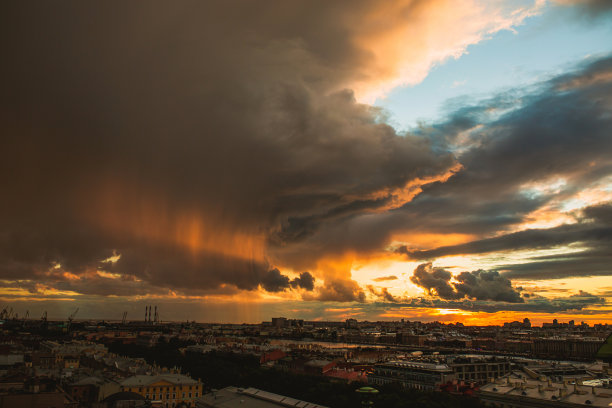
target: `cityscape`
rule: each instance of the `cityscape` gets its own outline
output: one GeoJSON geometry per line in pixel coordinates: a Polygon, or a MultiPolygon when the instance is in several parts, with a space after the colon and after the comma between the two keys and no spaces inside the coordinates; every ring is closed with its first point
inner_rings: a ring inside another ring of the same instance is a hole
{"type": "Polygon", "coordinates": [[[559,408],[612,407],[612,0],[9,0],[0,7],[0,408],[559,408]]]}
{"type": "Polygon", "coordinates": [[[583,406],[590,405],[608,407],[612,402],[612,325],[553,321],[534,327],[527,318],[497,326],[468,326],[451,323],[408,321],[309,321],[279,317],[257,324],[233,324],[159,321],[156,306],[146,308],[143,320],[99,321],[76,320],[72,314],[66,321],[14,318],[3,311],[1,347],[0,403],[7,407],[51,406],[60,407],[229,407],[233,406],[326,408],[332,406],[356,406],[365,401],[380,406],[415,406],[412,393],[421,393],[420,404],[495,407],[583,406]],[[364,388],[376,393],[356,393],[364,388]]]}

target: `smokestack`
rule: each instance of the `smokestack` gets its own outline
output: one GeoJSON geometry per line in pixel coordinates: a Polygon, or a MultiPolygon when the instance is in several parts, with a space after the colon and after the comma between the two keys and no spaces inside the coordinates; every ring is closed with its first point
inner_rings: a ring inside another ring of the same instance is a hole
{"type": "Polygon", "coordinates": [[[145,323],[147,322],[148,306],[145,306],[145,320],[144,318],[145,323]]]}

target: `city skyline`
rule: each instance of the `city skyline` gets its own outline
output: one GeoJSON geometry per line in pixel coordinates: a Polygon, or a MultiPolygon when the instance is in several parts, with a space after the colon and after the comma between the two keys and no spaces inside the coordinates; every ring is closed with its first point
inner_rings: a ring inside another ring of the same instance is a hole
{"type": "Polygon", "coordinates": [[[128,4],[15,4],[3,6],[0,114],[0,184],[0,303],[23,315],[64,318],[79,308],[78,318],[119,320],[127,310],[129,320],[140,320],[146,305],[159,305],[161,321],[257,323],[279,316],[309,320],[421,320],[483,325],[514,321],[612,323],[612,42],[612,3],[598,0],[400,1],[395,2],[352,1],[348,2],[204,2],[128,4]]]}

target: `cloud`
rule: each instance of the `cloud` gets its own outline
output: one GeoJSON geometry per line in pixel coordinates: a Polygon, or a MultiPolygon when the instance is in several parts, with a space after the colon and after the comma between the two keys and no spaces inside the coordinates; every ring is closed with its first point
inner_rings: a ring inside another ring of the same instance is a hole
{"type": "Polygon", "coordinates": [[[390,293],[389,292],[387,288],[380,288],[380,290],[378,290],[373,286],[368,284],[367,288],[370,293],[382,301],[395,302],[397,298],[390,293]]]}
{"type": "Polygon", "coordinates": [[[298,277],[293,279],[290,284],[293,288],[297,288],[297,287],[305,289],[311,291],[314,289],[315,278],[308,272],[302,272],[298,277]]]}
{"type": "Polygon", "coordinates": [[[548,229],[535,229],[525,230],[492,238],[474,241],[463,244],[441,247],[429,250],[419,251],[409,251],[406,246],[401,246],[395,251],[406,255],[413,259],[426,259],[459,254],[478,254],[512,250],[547,248],[571,243],[595,240],[612,240],[612,227],[597,225],[572,224],[548,229]]]}
{"type": "Polygon", "coordinates": [[[410,279],[414,284],[427,290],[430,295],[434,295],[444,299],[457,299],[463,297],[453,287],[450,282],[452,275],[451,273],[441,268],[434,268],[431,263],[425,263],[420,265],[414,270],[413,275],[410,279]]]}
{"type": "Polygon", "coordinates": [[[575,6],[579,7],[586,12],[589,16],[593,17],[597,17],[599,13],[607,12],[612,10],[612,4],[607,0],[553,0],[554,3],[565,6],[575,6]]]}
{"type": "MultiPolygon", "coordinates": [[[[357,102],[352,89],[366,92],[395,77],[408,62],[423,74],[433,62],[451,54],[432,55],[422,41],[401,45],[415,54],[392,60],[382,44],[395,44],[401,30],[436,26],[438,17],[424,3],[404,2],[393,8],[359,0],[346,7],[329,3],[277,3],[268,7],[189,2],[181,4],[151,3],[145,12],[135,5],[43,5],[33,8],[13,4],[3,14],[7,63],[0,68],[4,92],[0,98],[1,150],[7,155],[0,168],[4,198],[1,203],[0,272],[4,278],[36,279],[56,263],[77,276],[100,268],[100,262],[115,253],[122,254],[112,273],[130,274],[153,286],[209,290],[228,284],[251,291],[263,284],[276,288],[268,271],[300,263],[284,256],[282,251],[313,235],[324,224],[336,224],[360,214],[386,211],[412,199],[420,184],[445,176],[456,163],[451,153],[434,151],[426,138],[398,134],[381,120],[381,110],[357,102]],[[367,30],[375,42],[360,37],[367,30]]],[[[474,33],[497,29],[484,20],[477,22],[449,52],[458,53],[466,44],[480,40],[474,33]]],[[[439,3],[457,9],[451,1],[439,3]]],[[[309,252],[301,258],[316,260],[309,252]]]]}
{"type": "Polygon", "coordinates": [[[319,287],[316,296],[305,295],[303,299],[310,300],[328,301],[347,302],[358,302],[363,303],[366,299],[365,294],[359,285],[355,281],[349,280],[333,280],[326,280],[324,286],[319,287]]]}
{"type": "Polygon", "coordinates": [[[520,289],[512,287],[510,280],[502,276],[496,271],[487,271],[480,270],[469,272],[462,272],[455,277],[456,282],[454,285],[457,292],[463,294],[469,298],[498,301],[502,301],[512,303],[522,303],[524,301],[520,294],[520,289]]]}
{"type": "Polygon", "coordinates": [[[0,169],[3,198],[0,202],[0,278],[8,282],[34,281],[61,290],[100,295],[157,295],[171,291],[200,294],[302,288],[306,299],[364,301],[365,293],[350,277],[350,267],[315,270],[322,259],[340,257],[347,253],[384,251],[395,231],[469,232],[482,237],[522,221],[525,215],[547,203],[550,197],[527,198],[518,191],[525,182],[557,175],[567,176],[569,188],[590,184],[607,171],[610,154],[609,81],[605,80],[610,64],[604,60],[544,85],[535,93],[515,98],[505,94],[478,106],[456,109],[447,122],[403,135],[384,123],[384,111],[362,102],[397,85],[419,83],[433,65],[461,55],[468,46],[519,23],[538,10],[476,1],[401,1],[387,4],[359,0],[347,2],[278,2],[263,6],[248,2],[230,5],[220,2],[149,3],[145,11],[135,3],[91,5],[79,2],[28,6],[16,3],[4,9],[1,43],[6,62],[0,66],[0,149],[4,154],[0,169]],[[480,125],[473,138],[458,150],[460,133],[480,125]],[[285,270],[310,270],[293,279],[280,272],[285,270]],[[121,255],[116,263],[103,262],[115,253],[121,255]],[[557,158],[552,164],[540,159],[553,155],[557,158]],[[98,270],[118,277],[99,276],[98,270]],[[589,83],[588,76],[604,79],[589,83]]]}
{"type": "Polygon", "coordinates": [[[514,288],[510,280],[505,277],[500,275],[498,271],[485,271],[481,270],[469,272],[462,272],[453,278],[451,273],[441,268],[436,268],[430,263],[425,263],[418,266],[410,279],[414,284],[427,290],[430,294],[446,300],[453,299],[461,299],[465,298],[479,300],[487,300],[512,303],[521,303],[525,301],[520,294],[520,288],[514,288]],[[454,282],[450,281],[454,278],[454,282]]]}
{"type": "Polygon", "coordinates": [[[278,269],[274,269],[269,271],[267,275],[263,278],[261,284],[266,291],[273,292],[277,292],[282,291],[286,289],[290,286],[289,282],[289,278],[281,274],[278,269]]]}
{"type": "Polygon", "coordinates": [[[396,308],[430,308],[455,309],[476,312],[480,312],[495,313],[501,311],[530,312],[533,313],[550,313],[579,311],[582,313],[586,313],[590,307],[605,305],[607,301],[603,298],[586,292],[580,291],[579,293],[565,297],[547,298],[539,296],[533,296],[520,303],[515,303],[481,300],[451,300],[435,298],[424,298],[420,297],[408,299],[398,300],[396,302],[376,303],[371,307],[389,310],[396,308]]]}
{"type": "Polygon", "coordinates": [[[545,249],[580,244],[584,250],[578,252],[574,249],[552,255],[531,257],[528,262],[513,264],[501,264],[497,268],[504,272],[504,276],[511,278],[554,279],[576,276],[612,275],[612,256],[607,249],[612,239],[612,205],[608,202],[584,208],[577,218],[577,223],[551,228],[526,230],[458,245],[446,246],[428,250],[408,250],[406,246],[400,246],[395,250],[413,259],[432,259],[446,256],[529,250],[545,249]]]}
{"type": "Polygon", "coordinates": [[[611,125],[612,118],[606,113],[612,103],[610,96],[612,82],[611,78],[593,83],[589,78],[605,78],[605,74],[612,72],[612,58],[604,58],[590,63],[575,71],[538,85],[535,91],[512,90],[476,105],[455,107],[447,121],[421,130],[443,147],[454,146],[460,153],[458,159],[464,167],[445,183],[434,183],[424,187],[423,193],[404,206],[394,217],[395,224],[415,230],[426,229],[441,232],[462,232],[487,235],[518,225],[533,212],[547,205],[558,205],[578,192],[595,185],[612,172],[609,157],[612,150],[612,143],[607,132],[611,125]],[[525,186],[535,182],[548,185],[552,180],[563,179],[565,184],[556,191],[539,190],[529,194],[525,186]],[[540,160],[548,156],[552,160],[540,160]]]}
{"type": "MultiPolygon", "coordinates": [[[[539,249],[565,245],[583,245],[596,251],[607,239],[609,225],[587,219],[578,208],[609,200],[609,178],[612,173],[612,140],[609,136],[612,120],[608,113],[612,103],[612,57],[588,60],[573,71],[525,89],[510,90],[478,103],[466,102],[465,97],[448,111],[448,120],[417,129],[413,134],[428,138],[436,150],[454,151],[461,167],[445,180],[424,184],[414,199],[391,211],[362,213],[320,226],[313,234],[288,248],[278,249],[279,256],[297,263],[306,254],[382,251],[392,246],[412,259],[430,260],[453,253],[472,254],[500,251],[539,249]],[[420,234],[441,236],[460,235],[476,238],[464,244],[434,248],[402,238],[407,235],[416,236],[420,234]]],[[[594,259],[595,265],[565,273],[580,276],[591,272],[602,275],[605,263],[594,259]]]]}
{"type": "Polygon", "coordinates": [[[398,279],[398,277],[394,275],[388,275],[390,276],[386,276],[375,278],[374,277],[373,281],[378,282],[389,281],[398,279]]]}

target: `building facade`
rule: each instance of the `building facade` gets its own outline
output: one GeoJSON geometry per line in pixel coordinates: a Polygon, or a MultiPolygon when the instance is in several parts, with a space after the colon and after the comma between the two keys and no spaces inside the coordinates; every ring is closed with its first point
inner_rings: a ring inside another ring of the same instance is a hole
{"type": "Polygon", "coordinates": [[[447,365],[422,362],[414,362],[394,361],[381,364],[377,364],[374,368],[374,373],[368,374],[368,384],[376,385],[391,384],[398,384],[406,388],[410,388],[429,391],[439,391],[441,385],[445,384],[454,379],[454,371],[447,365]]]}
{"type": "Polygon", "coordinates": [[[121,383],[121,391],[126,392],[132,392],[141,395],[146,399],[165,408],[173,408],[183,406],[194,407],[196,399],[202,396],[203,385],[200,381],[192,379],[184,375],[176,374],[163,374],[154,376],[144,375],[139,375],[128,378],[121,383]]]}

